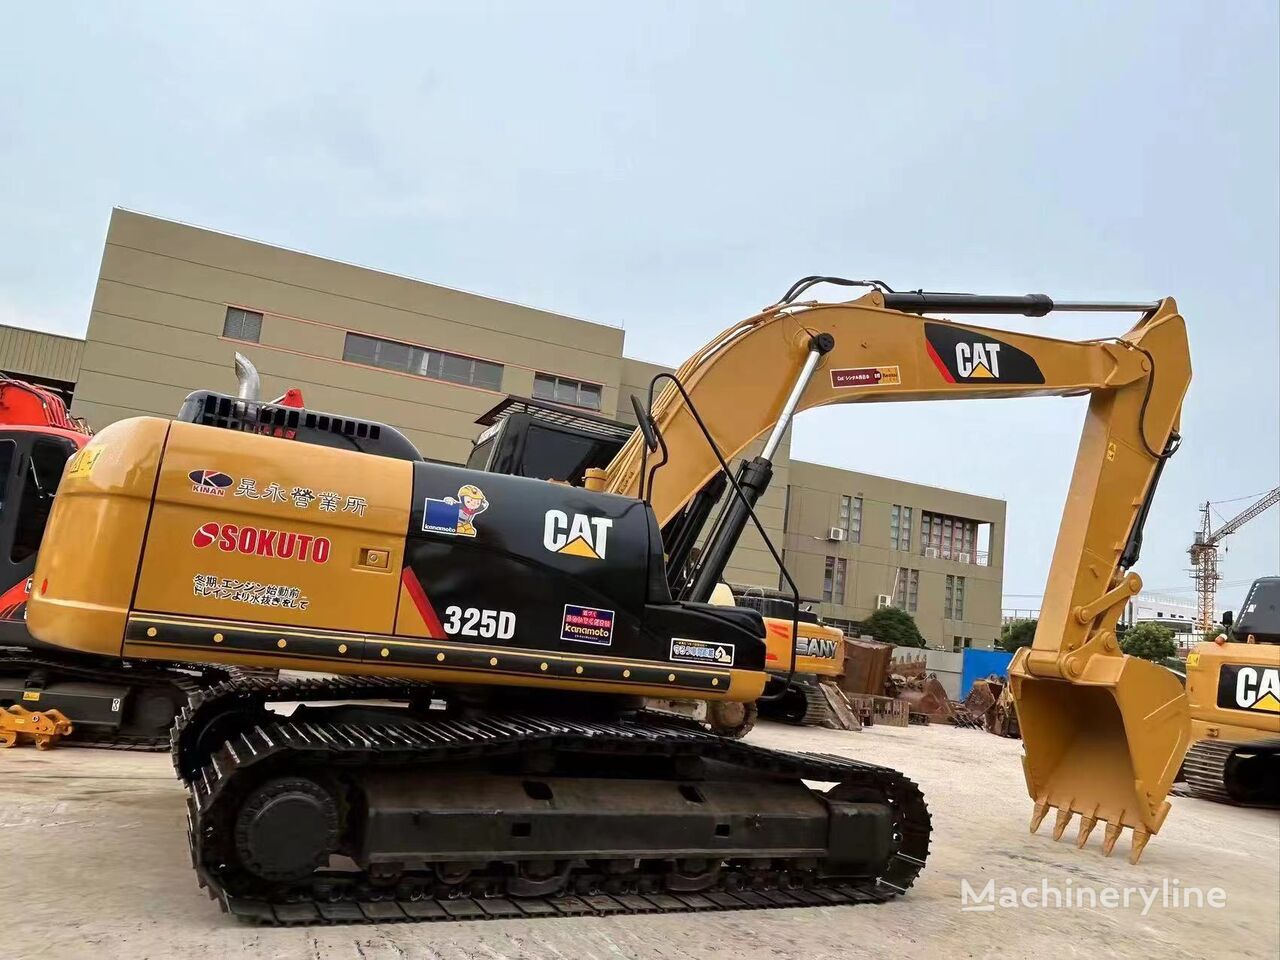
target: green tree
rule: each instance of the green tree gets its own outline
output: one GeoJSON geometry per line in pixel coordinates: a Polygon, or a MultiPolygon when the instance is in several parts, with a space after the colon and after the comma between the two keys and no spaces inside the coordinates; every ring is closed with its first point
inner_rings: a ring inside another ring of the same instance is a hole
{"type": "Polygon", "coordinates": [[[900,646],[925,648],[925,642],[912,616],[906,612],[896,607],[884,607],[877,610],[863,621],[861,630],[878,641],[900,646]]]}
{"type": "Polygon", "coordinates": [[[1174,630],[1161,625],[1147,622],[1135,625],[1128,630],[1120,641],[1121,648],[1124,653],[1159,663],[1175,656],[1177,651],[1174,630]]]}
{"type": "Polygon", "coordinates": [[[1230,639],[1230,632],[1222,628],[1211,628],[1203,633],[1202,640],[1205,642],[1212,642],[1216,640],[1219,635],[1227,634],[1230,639]]]}
{"type": "Polygon", "coordinates": [[[1016,619],[1004,624],[997,645],[1000,650],[1012,653],[1022,647],[1031,646],[1038,623],[1038,619],[1016,619]]]}

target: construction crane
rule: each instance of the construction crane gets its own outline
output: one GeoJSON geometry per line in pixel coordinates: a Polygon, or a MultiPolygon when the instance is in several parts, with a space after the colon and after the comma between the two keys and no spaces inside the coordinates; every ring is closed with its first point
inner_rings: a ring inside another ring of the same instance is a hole
{"type": "Polygon", "coordinates": [[[1246,523],[1280,501],[1280,487],[1275,487],[1235,517],[1215,530],[1211,530],[1211,502],[1205,502],[1201,507],[1201,529],[1196,532],[1193,544],[1188,548],[1197,598],[1197,614],[1198,628],[1203,634],[1213,626],[1217,584],[1221,579],[1218,569],[1218,545],[1229,535],[1235,532],[1246,523]]]}

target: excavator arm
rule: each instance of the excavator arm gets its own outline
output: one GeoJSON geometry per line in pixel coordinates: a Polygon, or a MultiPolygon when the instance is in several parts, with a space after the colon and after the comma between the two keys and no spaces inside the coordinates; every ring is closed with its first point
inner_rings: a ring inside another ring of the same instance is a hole
{"type": "Polygon", "coordinates": [[[1152,304],[1072,304],[1055,306],[1083,310],[1137,309],[1142,317],[1129,331],[1114,339],[1074,342],[932,319],[921,313],[1023,313],[1037,317],[1056,307],[1044,296],[989,298],[958,294],[903,294],[876,288],[855,301],[835,304],[782,302],[728,329],[692,356],[676,373],[693,405],[669,382],[657,395],[649,412],[667,447],[666,461],[657,471],[638,430],[605,471],[602,489],[635,497],[644,489],[663,525],[677,515],[720,467],[704,438],[698,417],[727,461],[767,432],[766,459],[795,411],[836,403],[1089,395],[1089,403],[1033,646],[1018,653],[1011,667],[1012,687],[1025,742],[1024,770],[1034,809],[1032,831],[1056,807],[1055,838],[1061,837],[1074,812],[1081,815],[1078,843],[1082,847],[1098,819],[1107,822],[1103,847],[1108,855],[1124,825],[1134,829],[1133,861],[1168,813],[1167,795],[1190,737],[1187,699],[1175,677],[1161,667],[1120,654],[1114,629],[1125,603],[1142,585],[1130,569],[1140,548],[1141,529],[1159,473],[1177,443],[1180,408],[1191,374],[1185,325],[1171,297],[1152,304]]]}

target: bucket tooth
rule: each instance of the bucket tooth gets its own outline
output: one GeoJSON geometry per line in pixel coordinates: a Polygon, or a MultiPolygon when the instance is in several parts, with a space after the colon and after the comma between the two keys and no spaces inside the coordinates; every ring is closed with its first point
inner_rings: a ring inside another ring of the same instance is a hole
{"type": "Polygon", "coordinates": [[[1105,829],[1105,833],[1102,848],[1104,856],[1110,856],[1119,837],[1122,831],[1122,825],[1119,823],[1114,823],[1108,822],[1105,829]]]}
{"type": "Polygon", "coordinates": [[[1072,811],[1068,808],[1061,808],[1058,812],[1053,831],[1053,839],[1058,842],[1064,833],[1072,817],[1072,811]]]}
{"type": "Polygon", "coordinates": [[[1132,845],[1129,860],[1129,864],[1137,864],[1145,847],[1149,841],[1151,836],[1150,832],[1140,827],[1136,827],[1133,832],[1132,845]]]}
{"type": "Polygon", "coordinates": [[[1097,818],[1082,815],[1079,826],[1079,830],[1076,844],[1078,848],[1083,849],[1086,844],[1090,834],[1097,822],[1097,818]]]}
{"type": "Polygon", "coordinates": [[[1036,833],[1047,814],[1051,806],[1045,801],[1037,801],[1034,806],[1030,824],[1030,831],[1032,834],[1036,833]]]}

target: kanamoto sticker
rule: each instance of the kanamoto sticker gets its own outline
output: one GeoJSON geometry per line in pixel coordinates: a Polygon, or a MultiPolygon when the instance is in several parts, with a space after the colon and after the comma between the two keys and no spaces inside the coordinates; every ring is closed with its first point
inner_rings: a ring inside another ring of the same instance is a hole
{"type": "Polygon", "coordinates": [[[570,604],[565,604],[560,640],[610,645],[615,617],[614,611],[570,604]]]}
{"type": "Polygon", "coordinates": [[[441,499],[425,498],[422,531],[475,538],[476,534],[475,519],[490,506],[481,488],[468,483],[460,488],[456,497],[448,497],[441,499]]]}
{"type": "Polygon", "coordinates": [[[900,370],[898,365],[885,366],[831,369],[831,384],[834,389],[875,386],[896,386],[901,384],[900,370]]]}

